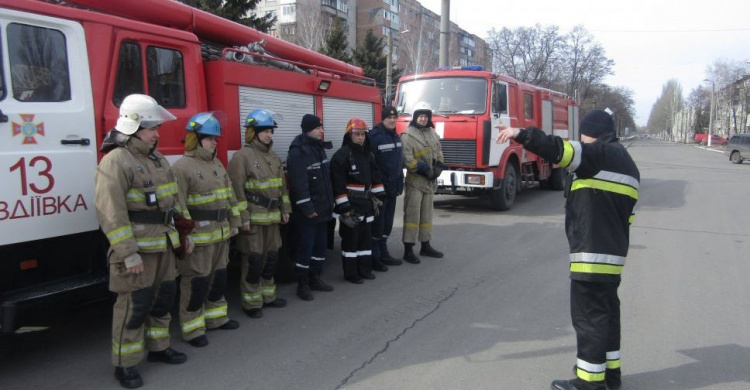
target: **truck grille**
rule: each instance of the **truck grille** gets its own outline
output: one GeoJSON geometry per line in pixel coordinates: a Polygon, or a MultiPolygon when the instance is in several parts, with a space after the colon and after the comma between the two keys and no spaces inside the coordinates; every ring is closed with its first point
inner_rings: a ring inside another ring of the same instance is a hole
{"type": "Polygon", "coordinates": [[[445,163],[449,165],[462,165],[474,167],[476,164],[476,140],[455,140],[441,139],[441,145],[445,163]]]}

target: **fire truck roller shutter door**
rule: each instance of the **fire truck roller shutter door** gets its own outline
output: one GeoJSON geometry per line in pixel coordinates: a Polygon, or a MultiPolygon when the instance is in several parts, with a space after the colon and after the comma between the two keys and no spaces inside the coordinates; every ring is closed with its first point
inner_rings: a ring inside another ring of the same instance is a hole
{"type": "MultiPolygon", "coordinates": [[[[241,86],[239,88],[240,122],[244,124],[248,114],[259,107],[274,113],[278,127],[274,130],[273,145],[273,150],[278,154],[282,161],[286,160],[289,146],[294,138],[301,133],[299,124],[303,116],[315,112],[314,97],[310,95],[241,86]]],[[[245,129],[243,125],[241,139],[244,143],[245,129]]]]}
{"type": "Polygon", "coordinates": [[[323,97],[323,122],[325,125],[325,140],[333,143],[333,151],[337,150],[342,146],[343,138],[347,124],[352,118],[357,117],[362,119],[369,124],[373,124],[374,114],[373,104],[368,102],[361,102],[343,99],[323,97]]]}

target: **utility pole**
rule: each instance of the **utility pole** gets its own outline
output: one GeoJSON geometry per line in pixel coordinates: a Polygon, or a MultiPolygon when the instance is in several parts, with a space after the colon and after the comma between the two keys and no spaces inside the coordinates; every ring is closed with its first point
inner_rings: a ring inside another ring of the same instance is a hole
{"type": "Polygon", "coordinates": [[[391,90],[392,68],[392,44],[393,46],[392,37],[392,31],[389,26],[387,37],[387,45],[388,47],[387,52],[386,75],[386,91],[385,102],[388,103],[391,95],[391,90]]]}
{"type": "Polygon", "coordinates": [[[450,32],[450,20],[449,18],[450,0],[442,0],[441,9],[440,45],[439,52],[439,64],[440,68],[448,66],[448,52],[450,32]]]}

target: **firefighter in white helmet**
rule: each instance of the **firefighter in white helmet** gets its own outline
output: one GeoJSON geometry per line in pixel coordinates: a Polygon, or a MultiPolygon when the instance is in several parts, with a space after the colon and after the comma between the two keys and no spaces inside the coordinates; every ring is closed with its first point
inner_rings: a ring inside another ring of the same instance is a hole
{"type": "Polygon", "coordinates": [[[161,124],[176,118],[149,96],[134,93],[123,100],[116,126],[105,137],[100,151],[107,153],[101,160],[95,176],[95,202],[98,221],[110,244],[108,255],[110,274],[110,290],[118,294],[113,313],[112,361],[116,367],[115,376],[124,388],[138,388],[144,383],[134,367],[148,354],[147,361],[180,364],[187,360],[186,355],[171,348],[169,333],[170,313],[177,293],[174,249],[189,253],[193,247],[187,235],[182,243],[174,220],[185,220],[188,229],[191,221],[168,161],[156,151],[159,135],[158,129],[161,124]]]}
{"type": "Polygon", "coordinates": [[[242,278],[240,283],[242,308],[250,318],[262,318],[262,308],[281,308],[286,306],[286,300],[277,296],[274,276],[279,257],[279,250],[282,244],[279,225],[287,223],[292,209],[286,186],[281,158],[272,150],[274,130],[277,126],[273,113],[264,109],[255,109],[247,115],[245,122],[245,146],[233,155],[228,168],[235,192],[240,204],[243,226],[241,233],[237,239],[237,248],[241,255],[242,278]]]}
{"type": "Polygon", "coordinates": [[[190,235],[195,245],[193,253],[177,263],[180,276],[180,321],[183,338],[194,347],[203,347],[209,344],[205,334],[207,329],[233,330],[239,327],[239,322],[228,317],[228,306],[225,296],[227,281],[227,267],[229,256],[229,238],[237,233],[241,225],[240,212],[230,179],[222,163],[216,158],[217,138],[221,135],[222,127],[220,121],[223,117],[222,113],[202,112],[191,117],[186,126],[187,133],[184,142],[185,153],[173,166],[182,196],[186,199],[188,210],[196,225],[194,230],[190,235]]]}
{"type": "Polygon", "coordinates": [[[443,254],[432,247],[430,243],[432,228],[433,202],[434,194],[437,188],[436,179],[445,167],[439,138],[432,122],[432,110],[428,103],[420,102],[414,106],[412,120],[407,129],[402,135],[404,165],[407,170],[405,181],[404,218],[403,241],[405,247],[403,260],[413,264],[418,264],[421,260],[413,253],[413,247],[418,239],[421,243],[420,255],[429,257],[442,258],[443,254]]]}

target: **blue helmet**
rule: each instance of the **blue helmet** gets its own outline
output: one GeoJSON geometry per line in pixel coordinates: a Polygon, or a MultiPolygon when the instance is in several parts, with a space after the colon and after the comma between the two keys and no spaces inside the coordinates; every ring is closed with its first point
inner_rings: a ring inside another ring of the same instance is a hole
{"type": "Polygon", "coordinates": [[[261,127],[270,128],[276,128],[277,124],[274,118],[274,114],[268,110],[262,109],[255,109],[247,115],[245,127],[252,127],[257,128],[261,127]]]}
{"type": "Polygon", "coordinates": [[[222,127],[218,119],[214,116],[212,112],[204,112],[193,115],[187,123],[186,130],[195,132],[198,134],[210,136],[220,136],[221,134],[222,127]]]}

